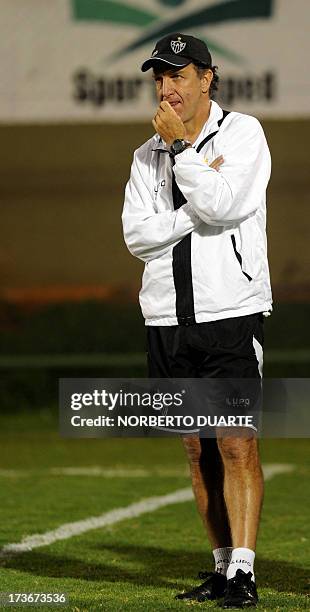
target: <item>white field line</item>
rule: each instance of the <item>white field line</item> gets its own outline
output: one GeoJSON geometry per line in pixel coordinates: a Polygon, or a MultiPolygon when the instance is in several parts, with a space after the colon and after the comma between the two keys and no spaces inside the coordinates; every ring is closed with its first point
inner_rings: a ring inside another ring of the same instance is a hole
{"type": "MultiPolygon", "coordinates": [[[[11,555],[29,551],[33,549],[51,544],[57,541],[68,539],[74,536],[80,535],[91,530],[102,528],[109,525],[113,525],[125,519],[131,519],[156,510],[163,507],[192,500],[193,494],[191,488],[184,488],[169,494],[161,496],[147,498],[123,508],[118,508],[95,517],[90,517],[83,520],[64,524],[56,529],[40,534],[35,534],[24,538],[18,543],[13,543],[5,545],[0,551],[0,557],[6,557],[11,555]]],[[[294,466],[290,464],[267,464],[263,467],[265,480],[271,479],[274,475],[289,472],[293,470],[294,466]]]]}
{"type": "Polygon", "coordinates": [[[28,471],[23,470],[7,469],[0,469],[0,477],[7,478],[19,478],[28,475],[28,471]]]}
{"type": "Polygon", "coordinates": [[[84,520],[65,524],[54,530],[41,534],[37,534],[23,538],[21,542],[9,544],[3,547],[0,552],[0,557],[6,556],[11,554],[30,551],[34,548],[48,545],[60,540],[64,540],[91,530],[100,528],[115,524],[123,520],[135,518],[143,514],[154,511],[162,507],[191,500],[193,495],[191,488],[185,488],[163,496],[151,497],[132,504],[124,508],[118,508],[96,517],[90,517],[84,520]]]}
{"type": "Polygon", "coordinates": [[[92,476],[110,479],[121,478],[147,478],[156,476],[163,477],[189,477],[189,468],[154,468],[151,470],[140,467],[129,468],[120,466],[115,468],[106,468],[99,466],[88,466],[86,467],[59,467],[36,470],[26,470],[4,469],[0,469],[0,478],[18,478],[38,476],[39,475],[44,476],[48,475],[57,476],[92,476]]]}
{"type": "Polygon", "coordinates": [[[103,468],[99,466],[93,466],[91,467],[75,467],[53,468],[49,471],[54,475],[79,476],[97,476],[105,478],[143,478],[155,476],[162,476],[173,477],[182,476],[184,477],[189,475],[189,468],[177,469],[161,468],[149,470],[144,468],[127,468],[123,467],[111,468],[103,468]]]}
{"type": "MultiPolygon", "coordinates": [[[[79,476],[97,476],[105,478],[151,477],[155,476],[168,477],[185,477],[189,476],[189,468],[187,467],[183,469],[170,469],[162,468],[150,470],[139,468],[135,469],[117,468],[102,468],[99,466],[95,466],[91,467],[79,467],[51,468],[50,473],[54,475],[79,476]]],[[[265,481],[277,474],[293,471],[295,466],[291,464],[280,464],[265,464],[263,467],[265,481]]]]}
{"type": "Polygon", "coordinates": [[[261,467],[263,467],[264,479],[265,481],[270,479],[276,475],[284,473],[288,473],[294,471],[295,467],[293,464],[284,464],[277,463],[273,464],[266,464],[261,467]]]}
{"type": "MultiPolygon", "coordinates": [[[[132,468],[128,468],[120,466],[115,468],[106,468],[99,466],[88,466],[86,467],[61,467],[49,468],[45,470],[26,470],[0,469],[0,477],[14,478],[25,477],[30,477],[35,474],[59,476],[90,476],[110,479],[119,478],[148,478],[156,476],[163,477],[189,477],[189,467],[179,469],[177,468],[154,468],[150,470],[142,467],[132,468]]],[[[263,467],[265,479],[280,473],[286,472],[294,470],[294,466],[290,464],[265,464],[263,467]]]]}

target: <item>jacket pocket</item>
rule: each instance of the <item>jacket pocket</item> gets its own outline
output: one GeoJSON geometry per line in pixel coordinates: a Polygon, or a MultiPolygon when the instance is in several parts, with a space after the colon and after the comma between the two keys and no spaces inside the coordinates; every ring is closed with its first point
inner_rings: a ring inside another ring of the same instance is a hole
{"type": "Polygon", "coordinates": [[[242,259],[241,255],[238,251],[236,245],[236,240],[234,234],[231,234],[231,240],[235,256],[240,266],[241,270],[241,271],[248,280],[250,282],[253,280],[251,276],[246,272],[243,269],[242,263],[242,259]]]}

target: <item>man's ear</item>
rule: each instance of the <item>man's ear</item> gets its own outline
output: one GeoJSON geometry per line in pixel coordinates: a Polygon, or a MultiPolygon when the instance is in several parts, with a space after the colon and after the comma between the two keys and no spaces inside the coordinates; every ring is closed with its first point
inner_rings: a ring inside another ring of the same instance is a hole
{"type": "Polygon", "coordinates": [[[211,69],[207,69],[209,70],[206,70],[201,80],[201,87],[202,93],[206,94],[207,93],[209,92],[210,87],[213,77],[213,73],[211,69]]]}

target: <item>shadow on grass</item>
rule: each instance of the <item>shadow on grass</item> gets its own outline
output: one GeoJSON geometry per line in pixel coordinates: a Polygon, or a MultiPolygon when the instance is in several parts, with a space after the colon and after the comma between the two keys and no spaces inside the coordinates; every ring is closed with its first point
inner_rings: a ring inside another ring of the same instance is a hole
{"type": "MultiPolygon", "coordinates": [[[[207,568],[213,569],[213,558],[211,554],[193,551],[171,550],[155,547],[112,544],[101,547],[102,554],[98,546],[98,562],[94,563],[55,554],[32,552],[18,554],[1,561],[1,567],[29,573],[42,577],[46,576],[56,578],[70,578],[91,581],[104,581],[112,583],[124,583],[181,589],[192,586],[195,582],[198,572],[207,568]],[[111,562],[100,562],[100,555],[110,553],[111,557],[111,562]],[[122,563],[126,564],[131,563],[136,564],[137,569],[130,569],[122,568],[122,563]],[[181,583],[180,580],[188,579],[188,584],[181,583]]],[[[307,594],[307,586],[308,574],[306,570],[286,561],[274,561],[270,559],[259,558],[256,563],[256,575],[259,586],[272,589],[278,592],[286,593],[307,594]]]]}

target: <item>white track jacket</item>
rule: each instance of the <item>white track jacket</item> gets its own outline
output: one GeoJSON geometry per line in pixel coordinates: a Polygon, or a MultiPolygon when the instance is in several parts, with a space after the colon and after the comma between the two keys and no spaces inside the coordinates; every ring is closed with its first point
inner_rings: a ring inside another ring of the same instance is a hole
{"type": "Polygon", "coordinates": [[[231,111],[223,120],[223,110],[212,100],[210,116],[193,146],[176,156],[174,165],[168,149],[157,134],[135,151],[129,180],[126,187],[124,208],[122,217],[125,241],[130,252],[145,262],[140,301],[146,325],[166,326],[206,322],[272,310],[272,301],[267,256],[266,225],[266,189],[270,176],[271,164],[269,151],[262,127],[255,117],[231,111]],[[173,179],[183,196],[183,204],[178,207],[173,196],[173,179]],[[218,155],[223,155],[224,161],[218,172],[208,166],[218,155]],[[210,138],[204,145],[199,147],[209,134],[210,138]]]}

